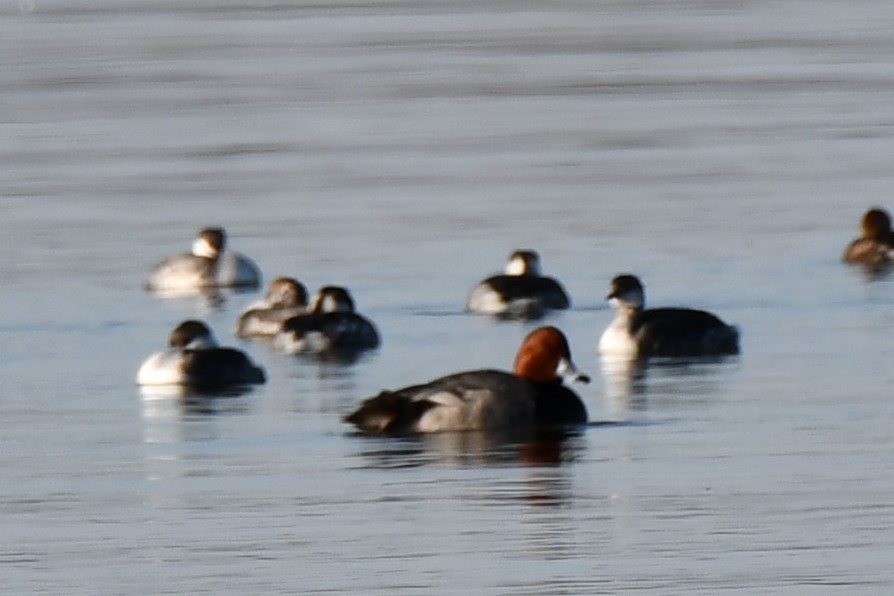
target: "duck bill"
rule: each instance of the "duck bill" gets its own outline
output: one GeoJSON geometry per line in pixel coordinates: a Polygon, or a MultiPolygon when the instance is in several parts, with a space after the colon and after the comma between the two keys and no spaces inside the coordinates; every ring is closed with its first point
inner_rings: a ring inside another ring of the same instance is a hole
{"type": "Polygon", "coordinates": [[[590,377],[580,372],[569,358],[562,358],[559,362],[556,372],[559,377],[570,382],[580,382],[586,384],[590,382],[590,377]]]}

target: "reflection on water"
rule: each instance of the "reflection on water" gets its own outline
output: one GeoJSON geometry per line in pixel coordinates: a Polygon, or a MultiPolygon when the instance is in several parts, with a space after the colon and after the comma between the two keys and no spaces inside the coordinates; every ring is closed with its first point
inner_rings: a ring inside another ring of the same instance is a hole
{"type": "Polygon", "coordinates": [[[191,476],[204,476],[211,474],[209,466],[213,464],[216,458],[212,456],[204,456],[196,452],[196,445],[204,445],[210,448],[220,439],[220,416],[243,415],[252,409],[253,396],[249,395],[250,390],[231,390],[226,393],[208,394],[182,387],[156,387],[149,391],[142,391],[143,445],[145,464],[145,479],[153,481],[167,480],[191,476]]]}
{"type": "Polygon", "coordinates": [[[659,358],[651,359],[648,364],[649,372],[648,391],[654,395],[662,395],[668,398],[678,398],[686,403],[695,403],[703,400],[712,401],[723,383],[728,382],[730,373],[740,362],[740,355],[718,356],[675,358],[659,358]]]}
{"type": "Polygon", "coordinates": [[[173,384],[171,385],[146,385],[138,387],[144,403],[171,403],[178,404],[184,412],[203,413],[215,413],[222,409],[228,411],[232,409],[231,404],[241,403],[237,400],[227,399],[242,397],[252,392],[255,388],[251,386],[230,386],[212,390],[194,386],[173,384]],[[227,404],[226,408],[221,408],[221,404],[227,404]]]}
{"type": "Polygon", "coordinates": [[[605,399],[610,417],[614,420],[629,420],[632,415],[647,410],[647,397],[659,395],[679,395],[690,401],[701,396],[709,396],[716,392],[719,375],[731,364],[738,363],[740,356],[713,356],[680,358],[674,357],[659,357],[648,359],[616,357],[603,355],[599,360],[604,383],[605,399]]]}
{"type": "Polygon", "coordinates": [[[244,413],[250,409],[250,398],[247,391],[234,391],[226,395],[210,395],[177,386],[141,388],[144,443],[151,444],[174,444],[208,440],[215,438],[215,429],[214,415],[223,414],[244,413]]]}
{"type": "Polygon", "coordinates": [[[627,420],[631,411],[638,411],[646,408],[646,361],[642,359],[601,355],[600,360],[600,365],[604,386],[605,402],[608,408],[608,412],[612,419],[619,420],[627,420]]]}
{"type": "Polygon", "coordinates": [[[154,298],[169,302],[176,306],[182,306],[182,311],[192,313],[196,316],[206,316],[224,309],[228,301],[235,298],[258,292],[255,288],[235,287],[229,288],[174,289],[162,290],[153,289],[145,291],[154,298]]]}
{"type": "Polygon", "coordinates": [[[213,395],[178,386],[167,386],[163,387],[141,387],[141,397],[144,436],[143,440],[144,444],[177,444],[211,440],[217,437],[215,415],[245,413],[251,409],[249,390],[233,390],[226,394],[217,394],[213,395]]]}
{"type": "Polygon", "coordinates": [[[478,431],[433,433],[408,437],[371,437],[357,434],[357,441],[370,446],[357,454],[364,459],[364,467],[387,468],[416,467],[435,463],[462,466],[517,464],[536,466],[558,466],[575,460],[584,448],[581,429],[545,430],[484,432],[478,431]]]}
{"type": "Polygon", "coordinates": [[[848,264],[848,266],[857,271],[865,281],[870,282],[884,280],[891,277],[892,271],[894,271],[894,263],[889,262],[874,265],[866,264],[848,264]]]}
{"type": "Polygon", "coordinates": [[[201,289],[158,289],[146,290],[149,294],[156,298],[164,300],[174,300],[187,301],[202,313],[207,313],[222,308],[226,300],[225,292],[219,289],[213,288],[203,288],[201,289]]]}
{"type": "Polygon", "coordinates": [[[329,370],[334,371],[339,375],[345,375],[345,366],[356,364],[366,357],[370,357],[374,352],[367,348],[358,349],[346,348],[338,348],[336,349],[328,349],[320,352],[304,353],[295,354],[290,356],[300,359],[304,359],[313,362],[319,363],[321,371],[329,370]]]}
{"type": "MultiPolygon", "coordinates": [[[[517,494],[524,504],[536,508],[545,508],[564,507],[569,505],[572,499],[573,492],[572,479],[567,469],[556,466],[533,466],[526,470],[522,480],[517,487],[517,494]]],[[[555,535],[549,541],[549,554],[538,552],[538,556],[557,558],[562,556],[562,549],[558,548],[556,538],[563,540],[567,537],[555,535]]],[[[532,527],[544,527],[543,520],[527,518],[524,520],[532,527]]],[[[547,518],[552,523],[552,518],[547,518]]]]}

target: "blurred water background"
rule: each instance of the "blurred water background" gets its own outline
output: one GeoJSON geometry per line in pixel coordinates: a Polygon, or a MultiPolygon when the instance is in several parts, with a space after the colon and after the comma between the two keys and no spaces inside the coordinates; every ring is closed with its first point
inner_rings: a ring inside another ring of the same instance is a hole
{"type": "Polygon", "coordinates": [[[7,0],[0,2],[0,280],[0,446],[0,575],[5,593],[264,593],[469,594],[884,593],[894,589],[894,405],[891,401],[894,282],[839,263],[866,207],[892,205],[894,126],[894,4],[882,1],[477,1],[7,0]],[[537,323],[499,322],[462,313],[466,293],[480,278],[501,269],[513,248],[538,249],[546,272],[563,280],[574,309],[545,319],[567,332],[577,363],[595,382],[578,388],[595,424],[559,444],[525,445],[469,434],[402,440],[356,437],[339,419],[365,396],[458,370],[510,366],[521,338],[537,323]],[[288,356],[232,336],[236,317],[258,294],[229,294],[218,305],[196,297],[162,301],[140,288],[150,267],[167,255],[187,250],[198,227],[225,225],[233,248],[255,258],[268,278],[292,274],[313,289],[330,282],[346,286],[383,335],[383,347],[349,364],[288,356]],[[603,299],[612,276],[627,270],[642,276],[652,305],[686,305],[712,310],[743,330],[743,354],[721,362],[656,363],[631,379],[599,360],[595,343],[612,316],[603,299]],[[146,399],[133,384],[137,367],[178,321],[204,317],[223,341],[249,351],[268,371],[268,384],[239,398],[196,400],[146,399]]]}

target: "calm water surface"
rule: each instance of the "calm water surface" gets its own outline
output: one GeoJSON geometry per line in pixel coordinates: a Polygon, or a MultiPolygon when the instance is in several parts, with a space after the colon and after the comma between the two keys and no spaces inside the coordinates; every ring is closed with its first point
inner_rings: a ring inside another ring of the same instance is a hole
{"type": "Polygon", "coordinates": [[[10,0],[0,3],[0,193],[2,197],[0,412],[0,574],[5,593],[498,593],[502,594],[685,593],[886,593],[894,590],[894,405],[891,400],[894,281],[847,268],[838,259],[868,205],[892,205],[894,130],[894,4],[880,0],[857,2],[422,2],[121,2],[10,0]],[[527,442],[472,434],[396,440],[357,437],[338,419],[362,399],[381,390],[472,367],[509,367],[519,342],[535,324],[501,323],[462,313],[466,292],[518,247],[535,247],[572,294],[574,309],[546,319],[567,332],[578,364],[595,382],[578,388],[595,424],[561,441],[527,442]],[[198,227],[226,225],[233,247],[257,259],[267,276],[294,275],[310,286],[345,284],[384,336],[381,349],[349,364],[291,357],[232,337],[235,319],[257,294],[228,294],[219,305],[196,297],[163,301],[140,290],[146,271],[164,256],[187,249],[198,227]],[[743,329],[742,357],[719,362],[656,363],[633,376],[596,356],[596,340],[612,316],[602,300],[612,276],[625,270],[642,276],[652,304],[685,304],[713,310],[743,329]],[[244,396],[203,400],[149,399],[132,384],[137,366],[186,317],[201,317],[267,367],[270,383],[244,396]]]}

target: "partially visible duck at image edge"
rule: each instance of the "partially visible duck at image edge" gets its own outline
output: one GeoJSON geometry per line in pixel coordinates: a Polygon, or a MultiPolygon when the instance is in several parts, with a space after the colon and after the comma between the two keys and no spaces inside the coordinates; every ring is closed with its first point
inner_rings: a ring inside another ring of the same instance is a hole
{"type": "Polygon", "coordinates": [[[213,334],[206,324],[197,320],[187,320],[176,327],[170,334],[167,349],[152,355],[143,362],[137,373],[136,383],[142,386],[185,385],[206,388],[223,388],[242,385],[263,384],[266,380],[265,371],[252,362],[244,352],[233,348],[219,346],[213,334]]]}
{"type": "Polygon", "coordinates": [[[323,286],[318,292],[308,313],[289,318],[283,322],[273,341],[276,348],[288,353],[320,353],[332,351],[359,351],[378,347],[380,341],[379,334],[373,323],[355,311],[354,301],[347,289],[339,286],[323,286]]]}
{"type": "Polygon", "coordinates": [[[624,274],[613,278],[607,299],[616,310],[616,317],[601,336],[599,343],[599,353],[603,355],[631,357],[668,356],[703,356],[739,354],[739,333],[736,327],[727,324],[714,315],[705,311],[686,308],[665,308],[645,309],[645,292],[641,281],[634,275],[624,274]]]}
{"type": "Polygon", "coordinates": [[[236,335],[241,338],[260,337],[271,337],[280,331],[284,321],[307,312],[308,304],[308,294],[305,286],[294,278],[288,277],[279,277],[270,283],[266,296],[260,301],[248,307],[238,320],[236,330],[236,335]]]}
{"type": "Polygon", "coordinates": [[[206,228],[201,230],[193,243],[191,252],[172,256],[153,267],[145,284],[147,290],[158,292],[190,292],[213,288],[257,288],[260,284],[261,275],[258,267],[253,261],[238,252],[226,250],[226,232],[221,228],[206,228]]]}
{"type": "Polygon", "coordinates": [[[861,227],[862,235],[848,245],[842,257],[845,262],[862,264],[873,266],[888,265],[894,262],[894,232],[892,228],[890,215],[882,208],[874,207],[866,212],[861,221],[861,227]]]}
{"type": "Polygon", "coordinates": [[[364,401],[357,410],[343,419],[365,433],[395,435],[449,431],[534,429],[582,425],[588,421],[587,410],[578,395],[562,384],[563,378],[589,383],[589,378],[579,373],[573,363],[566,337],[558,328],[547,326],[533,330],[524,340],[517,354],[512,373],[490,369],[476,370],[448,375],[427,383],[381,393],[364,401]]]}
{"type": "Polygon", "coordinates": [[[474,313],[494,315],[509,318],[539,318],[551,309],[558,310],[570,308],[570,300],[565,290],[557,280],[542,275],[539,254],[533,250],[517,250],[511,255],[503,273],[491,276],[482,281],[472,290],[467,299],[467,310],[474,313]]]}

